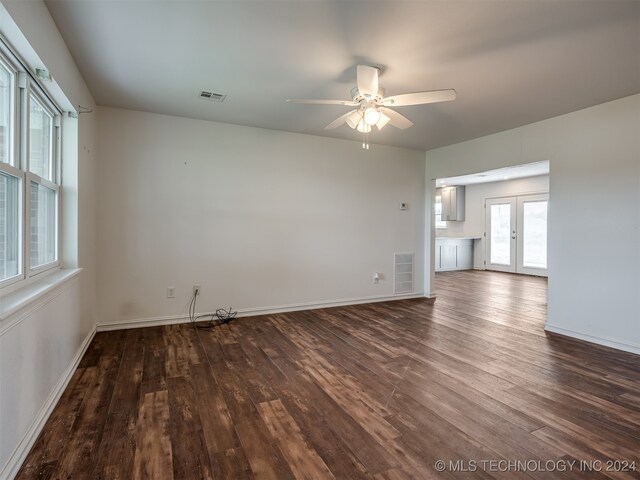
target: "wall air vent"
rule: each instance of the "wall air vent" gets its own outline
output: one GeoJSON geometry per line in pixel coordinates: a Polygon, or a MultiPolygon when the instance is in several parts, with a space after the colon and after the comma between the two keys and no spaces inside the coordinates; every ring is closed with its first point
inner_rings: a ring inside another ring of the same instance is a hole
{"type": "Polygon", "coordinates": [[[413,293],[414,289],[414,253],[394,253],[394,294],[404,294],[413,293]]]}
{"type": "Polygon", "coordinates": [[[199,98],[220,103],[224,101],[227,95],[225,95],[208,91],[201,91],[199,94],[199,98]]]}

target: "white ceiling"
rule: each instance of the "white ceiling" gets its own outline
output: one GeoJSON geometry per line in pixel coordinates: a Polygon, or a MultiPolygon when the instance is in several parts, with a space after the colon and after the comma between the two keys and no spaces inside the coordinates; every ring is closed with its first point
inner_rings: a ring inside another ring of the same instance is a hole
{"type": "Polygon", "coordinates": [[[446,186],[463,185],[468,185],[518,179],[523,178],[545,175],[549,174],[549,161],[542,161],[527,164],[509,167],[460,176],[436,179],[436,187],[446,186]]]}
{"type": "Polygon", "coordinates": [[[427,150],[508,129],[640,92],[640,1],[374,1],[181,1],[47,0],[48,7],[98,104],[251,126],[358,140],[359,134],[345,126],[331,132],[322,128],[345,111],[345,107],[286,104],[286,98],[314,98],[347,99],[355,80],[355,65],[363,63],[382,67],[381,81],[389,95],[424,90],[455,88],[459,96],[455,102],[398,108],[416,124],[403,132],[390,127],[370,135],[370,142],[427,150]],[[229,95],[223,103],[207,102],[196,97],[201,89],[229,95]]]}

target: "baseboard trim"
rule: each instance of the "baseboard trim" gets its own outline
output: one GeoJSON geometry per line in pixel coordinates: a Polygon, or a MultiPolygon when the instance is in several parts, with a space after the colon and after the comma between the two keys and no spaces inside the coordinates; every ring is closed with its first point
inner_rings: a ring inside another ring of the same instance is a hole
{"type": "Polygon", "coordinates": [[[79,364],[94,337],[97,329],[94,327],[85,338],[75,355],[72,361],[63,374],[49,395],[24,436],[12,454],[0,473],[0,478],[5,479],[12,479],[16,476],[26,457],[35,443],[45,424],[69,383],[79,364]]]}
{"type": "MultiPolygon", "coordinates": [[[[355,298],[324,302],[318,302],[302,303],[279,306],[239,309],[237,317],[244,317],[264,315],[321,308],[326,308],[351,305],[418,298],[424,298],[435,300],[435,296],[430,298],[420,291],[420,293],[401,295],[386,295],[355,298]]],[[[170,316],[135,319],[130,320],[99,323],[97,326],[97,332],[125,329],[149,327],[185,323],[189,321],[188,316],[182,315],[174,315],[170,316]]],[[[210,315],[214,312],[198,312],[197,315],[210,315]]]]}
{"type": "Polygon", "coordinates": [[[551,325],[546,325],[544,331],[584,341],[595,344],[620,350],[638,355],[640,355],[640,347],[619,342],[614,340],[593,336],[551,325]]]}

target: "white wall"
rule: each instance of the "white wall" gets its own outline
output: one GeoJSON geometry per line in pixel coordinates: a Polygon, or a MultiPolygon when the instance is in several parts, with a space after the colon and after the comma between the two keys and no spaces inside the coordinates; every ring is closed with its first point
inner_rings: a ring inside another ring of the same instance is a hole
{"type": "Polygon", "coordinates": [[[486,199],[535,193],[545,193],[549,191],[549,175],[540,176],[470,185],[465,186],[465,222],[447,222],[447,229],[436,229],[436,237],[481,237],[474,242],[474,269],[484,269],[484,264],[486,253],[485,239],[483,235],[485,231],[485,210],[484,206],[486,199]]]}
{"type": "MultiPolygon", "coordinates": [[[[428,192],[428,207],[431,211],[435,190],[432,179],[478,172],[491,169],[550,159],[549,266],[549,307],[547,329],[634,352],[640,353],[640,134],[640,95],[636,95],[493,135],[426,152],[428,192]]],[[[433,269],[432,247],[434,231],[431,227],[434,215],[429,215],[427,223],[428,240],[425,246],[426,263],[433,269]]],[[[425,290],[430,292],[432,275],[427,272],[425,290]]]]}
{"type": "Polygon", "coordinates": [[[80,276],[76,275],[0,322],[0,457],[2,464],[0,479],[10,479],[16,473],[61,393],[75,368],[82,352],[93,336],[88,332],[81,315],[81,285],[80,276]]]}
{"type": "MultiPolygon", "coordinates": [[[[67,119],[63,125],[71,134],[65,141],[65,169],[62,186],[64,214],[62,263],[65,268],[83,267],[80,273],[57,285],[43,296],[8,315],[0,318],[0,479],[12,478],[17,470],[67,381],[95,329],[96,319],[95,219],[96,211],[96,186],[95,115],[82,115],[77,121],[67,119]],[[75,146],[67,144],[74,137],[78,138],[75,146]]],[[[2,1],[0,8],[0,31],[32,68],[47,67],[55,81],[47,85],[62,108],[69,109],[80,104],[92,107],[94,101],[44,3],[39,0],[25,1],[2,1]]],[[[0,307],[6,302],[6,298],[0,298],[0,307]]]]}
{"type": "Polygon", "coordinates": [[[417,272],[416,293],[423,292],[424,152],[374,145],[367,151],[355,142],[101,107],[99,114],[99,306],[100,324],[164,320],[173,321],[183,316],[194,284],[203,286],[198,311],[208,311],[231,306],[245,312],[270,310],[282,307],[388,297],[393,295],[393,252],[415,252],[417,272]],[[385,278],[377,285],[372,284],[372,272],[383,272],[385,278]],[[166,299],[166,288],[176,287],[176,299],[166,299]],[[400,202],[409,202],[408,211],[399,211],[400,202]]]}

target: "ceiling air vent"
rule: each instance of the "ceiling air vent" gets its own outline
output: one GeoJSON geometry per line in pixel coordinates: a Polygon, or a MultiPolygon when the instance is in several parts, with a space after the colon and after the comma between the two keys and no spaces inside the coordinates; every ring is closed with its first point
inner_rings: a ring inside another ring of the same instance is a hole
{"type": "Polygon", "coordinates": [[[227,95],[223,95],[218,93],[214,93],[209,91],[201,91],[199,94],[199,98],[200,98],[211,101],[219,102],[223,102],[225,99],[227,95]]]}

